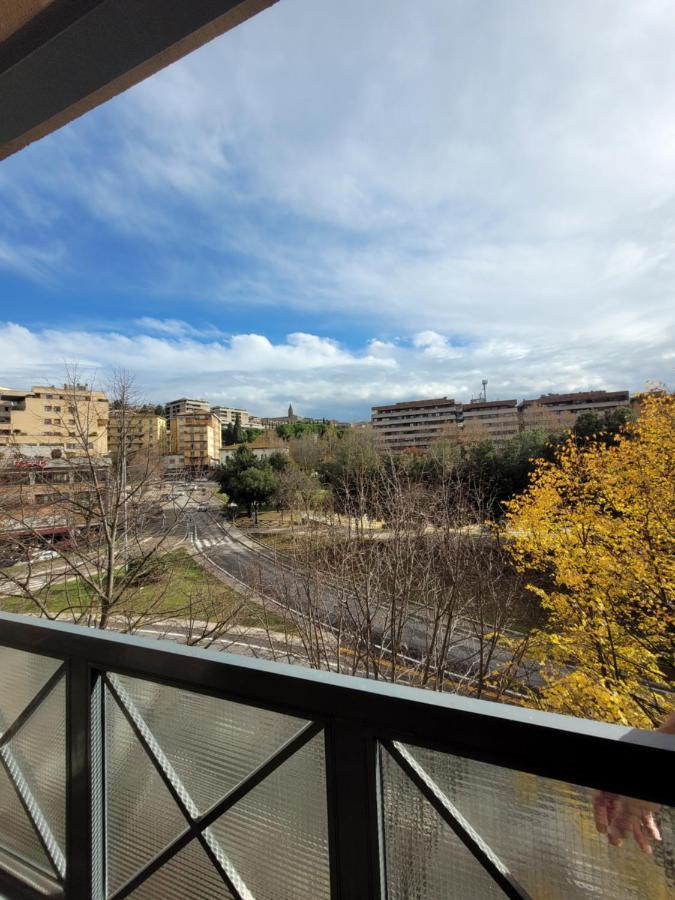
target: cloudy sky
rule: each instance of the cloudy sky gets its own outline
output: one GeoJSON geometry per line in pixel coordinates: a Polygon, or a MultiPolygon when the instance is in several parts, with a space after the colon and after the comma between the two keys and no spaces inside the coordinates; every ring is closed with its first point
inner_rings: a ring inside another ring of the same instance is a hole
{"type": "Polygon", "coordinates": [[[524,397],[558,389],[641,388],[649,381],[674,382],[675,213],[675,17],[671,0],[566,0],[565,4],[525,0],[280,0],[279,4],[97,110],[0,164],[0,384],[22,386],[62,377],[64,363],[76,363],[103,382],[114,366],[132,370],[146,399],[158,402],[185,395],[246,407],[261,414],[281,414],[290,400],[299,413],[364,418],[373,403],[443,394],[467,401],[486,377],[491,398],[524,397]]]}

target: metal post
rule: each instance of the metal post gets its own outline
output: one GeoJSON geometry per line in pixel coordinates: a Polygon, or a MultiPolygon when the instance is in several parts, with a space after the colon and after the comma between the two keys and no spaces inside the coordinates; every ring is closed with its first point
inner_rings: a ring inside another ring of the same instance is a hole
{"type": "Polygon", "coordinates": [[[326,727],[326,767],[331,873],[331,889],[334,900],[385,900],[385,888],[382,882],[381,852],[383,848],[380,823],[378,757],[377,741],[366,727],[337,720],[326,727]]]}
{"type": "Polygon", "coordinates": [[[92,745],[100,750],[101,742],[100,726],[101,688],[99,676],[92,671],[86,659],[72,657],[68,662],[66,718],[67,738],[66,824],[66,867],[65,896],[73,898],[90,898],[100,900],[103,896],[103,876],[99,853],[94,854],[94,842],[99,848],[102,834],[102,803],[93,804],[93,775],[96,771],[96,792],[98,797],[101,786],[99,765],[92,766],[92,745]]]}

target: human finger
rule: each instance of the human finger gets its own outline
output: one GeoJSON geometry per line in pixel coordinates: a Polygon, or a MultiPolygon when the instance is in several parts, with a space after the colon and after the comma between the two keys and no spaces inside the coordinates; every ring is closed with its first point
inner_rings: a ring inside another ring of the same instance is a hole
{"type": "Polygon", "coordinates": [[[632,832],[635,841],[642,851],[648,854],[652,853],[651,839],[646,832],[641,822],[635,819],[632,824],[632,832]]]}
{"type": "Polygon", "coordinates": [[[654,840],[658,841],[662,840],[661,834],[652,812],[645,812],[642,817],[642,822],[644,829],[648,836],[654,840]]]}
{"type": "Polygon", "coordinates": [[[609,842],[614,846],[621,846],[627,830],[630,828],[630,818],[626,815],[624,803],[619,799],[612,807],[610,811],[607,832],[609,842]]]}

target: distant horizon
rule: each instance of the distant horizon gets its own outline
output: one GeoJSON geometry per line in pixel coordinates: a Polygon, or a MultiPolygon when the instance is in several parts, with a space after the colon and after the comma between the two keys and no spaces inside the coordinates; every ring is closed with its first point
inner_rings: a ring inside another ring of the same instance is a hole
{"type": "Polygon", "coordinates": [[[307,415],[364,420],[373,405],[418,397],[476,397],[483,377],[493,397],[506,398],[601,388],[641,391],[651,382],[673,383],[675,360],[675,53],[675,16],[663,0],[621,5],[605,0],[544,4],[426,0],[423,13],[401,0],[284,0],[86,115],[4,160],[0,166],[0,365],[9,384],[53,379],[73,359],[104,381],[115,367],[131,370],[149,403],[180,392],[270,415],[292,402],[307,415]]]}
{"type": "MultiPolygon", "coordinates": [[[[134,405],[164,406],[181,398],[206,402],[211,407],[221,406],[241,409],[259,418],[281,418],[287,415],[289,404],[293,406],[294,415],[300,418],[309,418],[351,422],[369,420],[372,407],[392,405],[398,403],[435,399],[450,399],[465,405],[474,402],[479,402],[480,398],[468,396],[466,398],[449,394],[445,395],[441,394],[425,396],[409,396],[394,400],[382,400],[369,405],[364,415],[345,415],[322,412],[317,406],[310,411],[299,408],[292,398],[280,407],[270,411],[263,411],[235,402],[231,402],[221,399],[217,402],[212,402],[208,396],[200,396],[186,392],[175,393],[165,399],[148,397],[141,390],[138,399],[134,401],[134,405]]],[[[630,396],[634,396],[659,385],[653,382],[638,390],[632,390],[626,387],[606,387],[582,388],[575,391],[564,390],[540,391],[528,396],[522,395],[506,397],[491,396],[488,391],[487,403],[507,400],[516,400],[518,404],[524,400],[530,400],[551,394],[562,394],[592,391],[605,391],[609,393],[616,391],[628,391],[630,396]]],[[[36,380],[32,379],[20,384],[10,383],[0,377],[0,388],[29,391],[33,386],[47,386],[62,389],[65,379],[36,380]]],[[[80,383],[85,384],[91,389],[106,391],[106,384],[98,380],[88,380],[84,372],[80,371],[80,383]]],[[[133,372],[128,373],[133,377],[133,372]]]]}

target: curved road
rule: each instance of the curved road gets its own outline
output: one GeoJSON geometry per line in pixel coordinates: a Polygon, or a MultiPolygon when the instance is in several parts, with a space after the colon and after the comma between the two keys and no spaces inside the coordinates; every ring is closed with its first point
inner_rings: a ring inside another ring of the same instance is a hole
{"type": "MultiPolygon", "coordinates": [[[[277,558],[274,552],[253,541],[240,529],[232,525],[223,525],[210,511],[194,511],[189,518],[189,530],[193,544],[201,555],[213,566],[236,579],[257,593],[274,600],[282,588],[285,602],[289,602],[301,612],[307,608],[307,584],[302,575],[277,558]]],[[[467,622],[466,626],[456,627],[447,656],[448,665],[452,672],[462,676],[469,674],[477,664],[480,652],[479,640],[471,633],[471,625],[467,622]]],[[[413,662],[420,659],[430,642],[430,624],[420,615],[402,626],[403,653],[413,662]]],[[[329,584],[323,588],[321,595],[321,618],[327,626],[336,623],[341,604],[358,603],[329,584]]],[[[388,630],[387,613],[383,612],[374,616],[375,641],[379,641],[388,630]]],[[[509,660],[507,653],[497,651],[493,654],[492,669],[509,660]]],[[[521,667],[521,676],[533,682],[533,672],[521,667]]],[[[355,609],[354,618],[360,618],[355,609]]]]}

